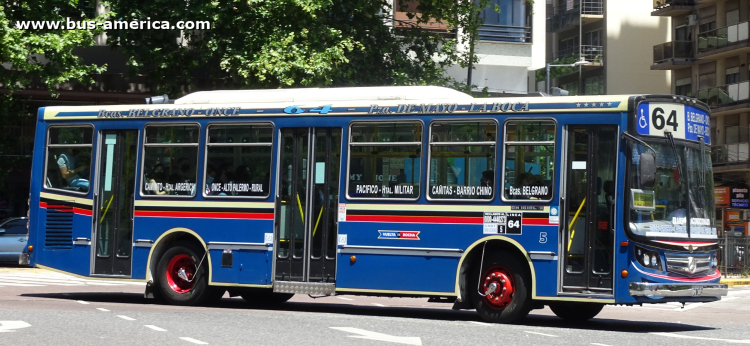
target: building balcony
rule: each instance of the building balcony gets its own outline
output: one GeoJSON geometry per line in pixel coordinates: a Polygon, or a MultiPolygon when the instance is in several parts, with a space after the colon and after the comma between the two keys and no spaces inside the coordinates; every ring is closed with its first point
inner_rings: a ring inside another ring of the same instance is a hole
{"type": "Polygon", "coordinates": [[[738,24],[704,32],[699,34],[697,46],[697,58],[702,59],[714,59],[750,52],[750,22],[743,22],[738,24]]]}
{"type": "Polygon", "coordinates": [[[699,90],[697,98],[711,107],[712,115],[716,115],[727,114],[750,110],[750,81],[743,81],[745,82],[736,83],[699,90]]]}
{"type": "Polygon", "coordinates": [[[551,33],[565,30],[585,24],[597,21],[603,19],[603,4],[602,0],[579,0],[572,3],[572,7],[556,7],[551,16],[547,18],[547,32],[551,33]]]}
{"type": "Polygon", "coordinates": [[[592,67],[598,67],[603,66],[604,58],[604,47],[596,45],[583,45],[579,47],[575,47],[563,50],[560,50],[553,54],[551,59],[547,59],[555,63],[568,63],[562,60],[566,59],[572,62],[583,60],[590,62],[590,65],[583,65],[584,69],[592,67]]]}
{"type": "Polygon", "coordinates": [[[531,43],[531,27],[524,27],[501,25],[483,24],[478,31],[479,40],[490,41],[516,42],[523,43],[531,43]]]}
{"type": "Polygon", "coordinates": [[[653,0],[653,10],[651,14],[653,16],[661,16],[670,17],[684,14],[692,11],[696,4],[696,0],[653,0]]]}
{"type": "Polygon", "coordinates": [[[653,65],[651,66],[651,70],[671,70],[683,68],[686,66],[692,65],[695,60],[693,53],[693,42],[689,41],[672,41],[654,46],[653,53],[653,65]]]}

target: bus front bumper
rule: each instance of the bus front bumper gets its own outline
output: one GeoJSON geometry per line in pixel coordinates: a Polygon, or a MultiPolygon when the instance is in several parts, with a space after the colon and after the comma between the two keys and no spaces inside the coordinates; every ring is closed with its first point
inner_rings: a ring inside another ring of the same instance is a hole
{"type": "Polygon", "coordinates": [[[719,283],[711,284],[683,284],[661,283],[631,282],[629,285],[629,291],[631,296],[660,297],[709,297],[726,296],[728,292],[728,285],[719,283]]]}

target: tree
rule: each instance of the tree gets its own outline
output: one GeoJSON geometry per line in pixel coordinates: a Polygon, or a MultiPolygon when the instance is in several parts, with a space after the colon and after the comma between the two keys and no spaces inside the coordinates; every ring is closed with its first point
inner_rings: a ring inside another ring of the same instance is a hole
{"type": "Polygon", "coordinates": [[[127,30],[108,30],[109,45],[124,49],[132,73],[145,75],[155,92],[179,95],[195,89],[215,89],[377,85],[448,85],[461,87],[459,83],[445,76],[444,67],[455,64],[465,67],[477,59],[472,50],[460,49],[459,42],[468,42],[478,29],[478,11],[490,0],[475,1],[436,0],[402,1],[396,4],[398,9],[406,12],[409,20],[390,25],[392,19],[382,13],[391,13],[391,6],[387,0],[248,0],[223,2],[207,0],[168,0],[140,2],[112,0],[110,6],[114,20],[125,21],[149,19],[169,22],[172,26],[181,21],[209,21],[211,29],[127,30]],[[438,26],[432,30],[423,30],[418,27],[428,23],[438,26]]]}
{"type": "Polygon", "coordinates": [[[14,97],[13,93],[28,88],[46,88],[53,97],[59,84],[73,81],[85,84],[92,83],[96,74],[102,71],[104,67],[87,65],[73,53],[73,48],[90,46],[94,42],[93,38],[96,32],[92,30],[55,30],[37,28],[21,29],[17,21],[45,21],[54,22],[65,21],[69,18],[79,21],[84,15],[77,0],[44,0],[26,1],[0,0],[0,200],[23,205],[14,205],[9,208],[18,213],[22,212],[28,190],[27,179],[31,164],[31,156],[25,153],[19,154],[20,134],[15,131],[19,126],[32,121],[28,118],[36,114],[36,109],[29,109],[20,98],[14,97]]]}

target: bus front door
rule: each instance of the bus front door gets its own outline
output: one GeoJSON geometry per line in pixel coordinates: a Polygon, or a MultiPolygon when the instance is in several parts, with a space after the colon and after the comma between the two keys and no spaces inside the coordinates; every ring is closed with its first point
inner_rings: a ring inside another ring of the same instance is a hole
{"type": "Polygon", "coordinates": [[[566,132],[567,136],[565,175],[565,188],[561,226],[562,251],[564,255],[562,263],[562,292],[611,295],[613,287],[613,275],[615,214],[615,192],[618,128],[612,125],[583,126],[569,125],[566,132]]]}
{"type": "Polygon", "coordinates": [[[332,289],[335,282],[336,262],[337,215],[341,153],[342,128],[282,128],[281,133],[281,142],[276,199],[274,246],[274,291],[292,293],[306,293],[310,287],[332,289]]]}
{"type": "Polygon", "coordinates": [[[100,135],[99,154],[95,195],[93,240],[94,238],[93,274],[105,275],[130,276],[132,260],[133,208],[135,188],[135,179],[137,160],[138,130],[103,130],[100,135]]]}

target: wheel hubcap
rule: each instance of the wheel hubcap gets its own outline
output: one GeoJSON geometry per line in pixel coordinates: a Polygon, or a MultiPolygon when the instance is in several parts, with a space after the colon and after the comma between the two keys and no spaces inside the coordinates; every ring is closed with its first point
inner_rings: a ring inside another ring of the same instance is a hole
{"type": "Polygon", "coordinates": [[[189,256],[184,254],[180,254],[171,259],[167,267],[166,278],[168,284],[172,289],[174,291],[181,294],[190,292],[195,284],[193,280],[195,275],[195,261],[189,256]]]}
{"type": "Polygon", "coordinates": [[[515,291],[513,277],[507,269],[499,266],[495,266],[486,270],[482,278],[482,284],[481,289],[485,295],[483,298],[485,302],[491,307],[497,309],[504,309],[509,305],[513,298],[515,291]]]}

